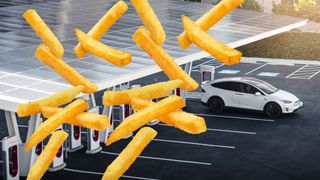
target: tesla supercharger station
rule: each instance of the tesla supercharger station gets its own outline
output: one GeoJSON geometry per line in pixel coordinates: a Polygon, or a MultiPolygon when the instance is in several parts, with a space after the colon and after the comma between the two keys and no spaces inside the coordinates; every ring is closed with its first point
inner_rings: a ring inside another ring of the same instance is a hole
{"type": "MultiPolygon", "coordinates": [[[[48,170],[49,172],[53,172],[63,169],[66,165],[66,163],[64,161],[64,155],[63,151],[64,149],[63,144],[59,149],[50,166],[48,170]]],[[[61,125],[60,127],[56,129],[56,131],[59,130],[63,130],[63,126],[61,125]]]]}
{"type": "MultiPolygon", "coordinates": [[[[130,104],[126,104],[118,106],[120,107],[120,117],[119,117],[121,122],[127,117],[131,115],[132,114],[132,110],[130,104]]],[[[120,91],[129,89],[130,87],[130,86],[129,82],[124,83],[120,84],[119,89],[120,91]]],[[[132,133],[127,136],[123,138],[126,139],[132,137],[133,133],[132,133]]],[[[139,86],[140,88],[140,85],[139,86]]]]}
{"type": "MultiPolygon", "coordinates": [[[[205,65],[201,65],[200,69],[201,77],[201,85],[206,81],[213,81],[214,79],[215,70],[215,66],[205,65]],[[209,77],[209,79],[206,79],[206,75],[210,76],[209,77]]],[[[203,89],[202,90],[203,92],[203,89]]]]}
{"type": "MultiPolygon", "coordinates": [[[[87,148],[86,153],[89,154],[95,154],[101,151],[102,149],[102,147],[100,145],[100,132],[98,130],[88,129],[87,130],[87,148]]],[[[97,106],[87,111],[90,112],[91,112],[99,114],[99,106],[98,108],[97,106]]]]}
{"type": "Polygon", "coordinates": [[[2,148],[3,168],[3,179],[6,180],[19,180],[19,158],[18,137],[16,136],[12,136],[10,137],[6,137],[2,139],[2,148]]]}
{"type": "MultiPolygon", "coordinates": [[[[149,126],[153,126],[159,124],[159,121],[156,119],[152,120],[147,124],[149,126]]],[[[156,79],[157,78],[153,79],[153,84],[157,83],[159,81],[156,79]]],[[[151,101],[155,102],[158,102],[158,99],[154,99],[151,101]]]]}
{"type": "Polygon", "coordinates": [[[74,152],[83,148],[83,146],[81,142],[81,127],[79,126],[75,126],[71,124],[69,125],[68,126],[68,130],[69,134],[68,143],[67,151],[70,152],[74,152]]]}
{"type": "MultiPolygon", "coordinates": [[[[109,135],[113,130],[114,128],[114,119],[113,106],[105,106],[104,105],[102,114],[107,115],[108,119],[109,118],[110,125],[111,126],[106,129],[107,130],[100,131],[100,141],[101,143],[105,143],[106,142],[109,135]]],[[[107,89],[109,91],[114,91],[115,89],[115,87],[112,87],[107,89]]]]}

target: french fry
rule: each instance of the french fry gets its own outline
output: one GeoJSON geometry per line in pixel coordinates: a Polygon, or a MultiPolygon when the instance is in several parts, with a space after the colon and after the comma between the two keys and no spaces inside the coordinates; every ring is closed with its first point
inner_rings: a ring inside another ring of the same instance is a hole
{"type": "Polygon", "coordinates": [[[181,97],[174,95],[169,97],[168,97],[156,103],[152,106],[145,108],[142,110],[124,119],[122,123],[111,133],[106,143],[108,145],[109,145],[117,141],[130,134],[141,127],[146,124],[150,121],[164,115],[176,110],[185,106],[185,104],[181,97]]]}
{"type": "MultiPolygon", "coordinates": [[[[90,112],[83,112],[67,120],[67,123],[72,124],[76,126],[79,126],[91,129],[98,130],[104,130],[110,126],[110,124],[109,120],[107,116],[94,113],[90,112]]],[[[40,109],[42,113],[45,118],[49,118],[54,115],[54,114],[62,111],[64,109],[62,108],[48,107],[44,107],[40,109]]]]}
{"type": "Polygon", "coordinates": [[[169,79],[173,80],[178,79],[183,81],[181,88],[185,90],[194,90],[198,87],[198,83],[193,79],[184,71],[181,68],[175,61],[162,47],[157,45],[150,37],[148,34],[148,32],[144,27],[140,27],[134,34],[132,38],[141,49],[148,53],[151,58],[155,61],[169,78],[169,79]]]}
{"type": "Polygon", "coordinates": [[[86,110],[90,106],[84,100],[78,99],[68,105],[61,111],[55,114],[39,125],[39,126],[28,140],[27,144],[26,145],[25,150],[28,151],[33,147],[45,139],[48,135],[55,130],[69,119],[70,119],[86,110]]]}
{"type": "Polygon", "coordinates": [[[165,41],[166,37],[166,34],[160,22],[148,1],[149,0],[131,0],[131,4],[133,5],[144,24],[146,26],[150,33],[151,37],[155,43],[161,46],[165,41]]]}
{"type": "Polygon", "coordinates": [[[115,65],[119,66],[123,66],[128,65],[131,61],[132,55],[128,53],[115,49],[100,42],[92,38],[84,33],[78,29],[75,29],[75,32],[81,45],[82,49],[83,49],[87,52],[89,52],[94,55],[106,60],[107,61],[115,65]]]}
{"type": "Polygon", "coordinates": [[[28,180],[40,180],[45,173],[51,163],[56,155],[58,151],[63,144],[66,139],[67,139],[68,135],[69,134],[61,130],[54,132],[53,134],[46,145],[43,151],[38,158],[31,168],[28,174],[27,179],[28,180]]]}
{"type": "Polygon", "coordinates": [[[195,25],[192,21],[192,20],[185,16],[182,16],[182,19],[185,30],[188,37],[188,38],[200,48],[211,54],[214,57],[225,64],[230,65],[235,64],[240,62],[242,55],[242,53],[226,45],[215,39],[207,33],[195,25]]]}
{"type": "MultiPolygon", "coordinates": [[[[206,127],[206,123],[204,119],[204,118],[197,116],[193,114],[182,111],[174,111],[159,117],[157,119],[162,122],[166,124],[168,124],[186,132],[192,134],[199,134],[205,132],[207,128],[206,127]]],[[[131,105],[134,110],[139,111],[140,111],[145,108],[153,106],[156,103],[145,100],[138,98],[133,98],[131,102],[131,105]]]]}
{"type": "Polygon", "coordinates": [[[130,167],[136,159],[141,153],[144,149],[154,138],[157,134],[157,132],[153,129],[149,127],[143,127],[145,128],[141,128],[135,136],[125,148],[111,164],[109,165],[102,178],[102,180],[115,180],[120,178],[130,167]]]}
{"type": "MultiPolygon", "coordinates": [[[[225,16],[241,4],[242,4],[244,0],[223,0],[215,6],[209,11],[206,13],[195,22],[196,26],[200,27],[202,30],[207,31],[214,25],[218,22],[225,16]]],[[[180,47],[184,49],[188,47],[191,43],[186,34],[185,31],[184,32],[180,34],[177,38],[180,47]]]]}
{"type": "Polygon", "coordinates": [[[109,105],[113,105],[130,104],[130,99],[133,97],[138,97],[144,99],[149,100],[165,96],[177,88],[182,84],[182,80],[171,80],[173,81],[161,82],[145,86],[138,88],[136,88],[128,90],[120,91],[105,91],[103,98],[103,104],[107,106],[109,105]]]}
{"type": "Polygon", "coordinates": [[[49,48],[53,55],[57,57],[57,58],[61,58],[63,56],[64,50],[64,49],[60,42],[51,30],[39,15],[34,9],[28,9],[23,15],[24,18],[36,33],[49,48]]]}
{"type": "Polygon", "coordinates": [[[81,85],[84,86],[83,93],[87,93],[88,94],[96,92],[98,88],[97,85],[91,82],[80,74],[70,66],[61,59],[58,58],[52,55],[49,50],[45,45],[41,44],[37,49],[35,53],[35,56],[43,63],[47,65],[55,71],[60,75],[67,81],[72,85],[75,86],[81,85]]]}
{"type": "MultiPolygon", "coordinates": [[[[86,34],[96,40],[99,40],[109,29],[123,14],[127,11],[128,7],[126,3],[124,1],[120,0],[110,9],[107,12],[92,28],[92,29],[86,34]]],[[[84,57],[86,53],[86,52],[81,46],[79,42],[74,49],[75,54],[80,58],[84,57]]]]}
{"type": "Polygon", "coordinates": [[[25,104],[19,104],[18,106],[17,113],[19,117],[23,117],[28,116],[42,112],[41,111],[41,107],[48,106],[53,107],[57,107],[64,104],[69,102],[75,98],[84,88],[83,86],[77,86],[75,87],[69,88],[65,90],[59,92],[55,94],[45,98],[32,102],[25,104]]]}

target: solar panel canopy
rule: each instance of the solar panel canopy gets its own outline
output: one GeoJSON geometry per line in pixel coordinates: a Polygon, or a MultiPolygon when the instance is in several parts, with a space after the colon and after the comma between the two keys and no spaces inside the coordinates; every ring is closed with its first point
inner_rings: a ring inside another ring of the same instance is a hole
{"type": "MultiPolygon", "coordinates": [[[[128,10],[110,29],[102,38],[101,42],[129,53],[133,55],[132,63],[124,67],[117,67],[104,60],[89,54],[82,59],[78,59],[73,52],[73,48],[78,42],[73,29],[78,28],[86,32],[104,15],[106,11],[114,5],[116,1],[97,0],[93,1],[81,0],[55,0],[46,2],[40,1],[30,1],[13,5],[0,7],[0,109],[11,111],[15,111],[17,104],[29,102],[42,98],[71,86],[56,73],[35,58],[34,53],[41,41],[21,16],[24,11],[30,8],[35,9],[49,26],[62,43],[65,49],[63,60],[73,67],[81,74],[98,85],[100,90],[149,75],[161,71],[150,57],[139,48],[131,38],[136,29],[143,24],[129,1],[125,1],[129,6],[128,10]]],[[[297,18],[268,14],[240,9],[236,9],[211,29],[207,32],[217,39],[231,46],[235,47],[277,34],[305,24],[306,20],[297,18]]],[[[213,5],[176,0],[149,0],[166,32],[167,38],[163,47],[180,65],[208,56],[193,44],[186,50],[179,48],[176,38],[183,30],[181,19],[182,13],[195,21],[214,6],[213,5]]]]}

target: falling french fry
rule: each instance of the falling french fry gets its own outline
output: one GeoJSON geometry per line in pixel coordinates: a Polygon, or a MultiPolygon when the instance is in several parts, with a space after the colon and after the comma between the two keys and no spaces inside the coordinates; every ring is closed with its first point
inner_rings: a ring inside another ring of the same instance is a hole
{"type": "Polygon", "coordinates": [[[56,57],[51,54],[49,50],[45,45],[41,44],[37,49],[35,53],[35,56],[43,63],[47,65],[61,76],[72,85],[75,86],[81,85],[85,87],[84,88],[82,92],[88,94],[96,92],[98,88],[97,85],[91,82],[80,74],[70,66],[61,59],[56,57]]]}
{"type": "MultiPolygon", "coordinates": [[[[92,28],[87,34],[89,36],[96,40],[99,40],[109,29],[123,14],[127,11],[128,7],[126,3],[124,1],[120,0],[109,10],[107,12],[92,28]]],[[[74,49],[75,54],[80,58],[84,57],[86,53],[87,52],[83,49],[82,48],[80,44],[78,43],[74,49]]]]}
{"type": "Polygon", "coordinates": [[[156,103],[152,106],[145,108],[142,110],[130,116],[123,120],[123,121],[110,135],[107,140],[106,144],[109,145],[121,139],[130,134],[141,127],[146,124],[150,121],[164,115],[176,110],[185,106],[185,104],[182,98],[178,96],[174,95],[169,97],[168,97],[156,103]]]}
{"type": "Polygon", "coordinates": [[[144,27],[140,27],[134,34],[132,38],[140,48],[146,52],[158,65],[169,78],[171,80],[178,80],[176,79],[182,80],[183,84],[182,82],[181,88],[185,90],[194,90],[198,87],[198,83],[193,79],[184,71],[181,68],[169,54],[160,46],[155,43],[150,37],[148,32],[144,27]]]}
{"type": "Polygon", "coordinates": [[[111,164],[109,165],[102,178],[102,180],[115,180],[120,178],[130,167],[141,153],[144,149],[154,138],[157,134],[157,132],[153,129],[149,127],[143,127],[145,128],[141,128],[135,136],[125,148],[111,164]]]}
{"type": "Polygon", "coordinates": [[[82,113],[84,111],[89,108],[89,104],[83,100],[79,99],[78,99],[68,105],[61,111],[55,114],[39,125],[39,126],[28,140],[26,144],[25,150],[28,151],[42,141],[60,126],[64,123],[78,114],[82,113]]]}
{"type": "Polygon", "coordinates": [[[23,16],[28,23],[36,33],[49,48],[53,55],[57,57],[57,58],[61,58],[63,56],[64,50],[64,49],[60,42],[51,30],[47,25],[36,11],[37,10],[32,9],[28,9],[23,15],[23,16]]]}
{"type": "Polygon", "coordinates": [[[182,19],[186,33],[189,39],[199,47],[209,53],[219,61],[224,63],[225,64],[230,65],[235,64],[240,62],[242,55],[242,53],[226,45],[215,39],[207,33],[195,25],[192,21],[192,20],[185,16],[182,16],[182,19]]]}
{"type": "Polygon", "coordinates": [[[89,52],[94,55],[99,57],[115,65],[119,66],[123,66],[128,65],[131,61],[132,55],[126,52],[121,51],[113,48],[102,43],[92,38],[84,33],[78,29],[74,29],[82,48],[87,52],[89,52]]]}
{"type": "Polygon", "coordinates": [[[161,46],[165,41],[166,37],[166,34],[160,22],[148,1],[149,0],[131,0],[131,4],[133,5],[141,19],[149,31],[151,36],[151,37],[155,43],[161,46]]]}
{"type": "Polygon", "coordinates": [[[65,90],[59,92],[55,94],[45,98],[32,102],[25,104],[19,104],[18,107],[17,113],[19,117],[23,117],[28,116],[42,112],[41,111],[41,107],[48,106],[53,107],[57,107],[59,106],[67,103],[74,99],[84,88],[83,86],[77,86],[75,87],[69,88],[65,90]]]}
{"type": "Polygon", "coordinates": [[[57,131],[55,131],[49,140],[45,147],[43,151],[38,158],[31,168],[28,174],[27,179],[28,180],[40,180],[47,170],[57,153],[60,148],[68,137],[68,133],[65,132],[61,130],[57,131]]]}
{"type": "Polygon", "coordinates": [[[182,81],[178,80],[171,80],[173,81],[161,82],[157,83],[148,85],[138,88],[130,89],[131,90],[117,91],[105,91],[103,98],[103,104],[107,106],[112,105],[130,104],[130,99],[134,97],[137,97],[148,100],[159,98],[165,96],[177,88],[182,84],[182,81]]]}
{"type": "MultiPolygon", "coordinates": [[[[204,119],[204,118],[197,116],[193,114],[182,111],[175,111],[156,118],[160,121],[164,123],[175,127],[188,133],[193,134],[199,134],[204,132],[207,130],[206,123],[204,119]]],[[[140,111],[145,108],[153,106],[156,103],[138,98],[133,98],[131,102],[131,105],[134,110],[139,111],[140,111]]]]}
{"type": "MultiPolygon", "coordinates": [[[[109,120],[107,116],[94,113],[90,112],[83,112],[67,120],[67,123],[69,123],[76,126],[79,126],[91,129],[98,130],[104,130],[110,126],[110,124],[109,120]]],[[[54,114],[62,111],[64,109],[62,108],[48,107],[44,107],[40,109],[42,113],[45,118],[49,118],[54,115],[54,114]]]]}
{"type": "MultiPolygon", "coordinates": [[[[222,0],[215,6],[209,11],[206,13],[195,22],[196,26],[200,27],[203,31],[207,31],[214,25],[218,22],[225,16],[241,4],[242,4],[244,0],[222,0]]],[[[186,34],[185,31],[179,35],[177,39],[179,44],[181,48],[188,48],[191,43],[186,34]]]]}

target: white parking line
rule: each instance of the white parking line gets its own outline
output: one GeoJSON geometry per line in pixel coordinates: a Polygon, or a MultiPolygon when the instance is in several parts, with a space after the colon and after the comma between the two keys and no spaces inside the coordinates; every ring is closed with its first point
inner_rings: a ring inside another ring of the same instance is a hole
{"type": "MultiPolygon", "coordinates": [[[[157,160],[164,161],[176,162],[183,163],[191,164],[204,165],[210,166],[212,165],[211,163],[203,162],[194,161],[182,160],[177,159],[163,158],[156,157],[144,156],[138,156],[138,158],[145,159],[157,160]]],[[[115,153],[111,152],[101,151],[101,153],[106,154],[113,155],[117,155],[115,156],[119,155],[119,153],[115,153]]]]}
{"type": "Polygon", "coordinates": [[[269,64],[267,63],[264,64],[246,73],[244,74],[246,75],[250,74],[255,71],[269,64]]]}
{"type": "MultiPolygon", "coordinates": [[[[207,128],[207,131],[212,131],[223,132],[232,133],[245,134],[254,135],[257,133],[255,132],[243,131],[231,130],[221,129],[207,128]]],[[[173,127],[170,125],[161,123],[158,125],[162,126],[173,127]]]]}
{"type": "Polygon", "coordinates": [[[257,133],[255,132],[241,131],[231,130],[219,129],[207,128],[207,131],[216,131],[221,132],[234,133],[243,134],[254,135],[257,133]]]}
{"type": "Polygon", "coordinates": [[[286,78],[290,78],[290,76],[291,76],[297,72],[308,66],[310,64],[307,64],[303,66],[298,69],[292,73],[286,76],[286,78]]]}
{"type": "Polygon", "coordinates": [[[2,163],[4,162],[0,160],[0,163],[2,163]]]}
{"type": "Polygon", "coordinates": [[[172,143],[183,144],[194,145],[198,146],[211,147],[220,148],[235,149],[235,147],[233,146],[218,145],[212,144],[197,143],[193,142],[181,141],[174,140],[158,139],[153,139],[153,141],[164,142],[172,143]]]}
{"type": "MultiPolygon", "coordinates": [[[[68,168],[64,168],[63,170],[68,171],[80,173],[91,174],[98,175],[102,175],[105,173],[97,172],[90,171],[80,170],[68,168]]],[[[147,180],[158,180],[160,179],[148,178],[142,177],[132,176],[124,175],[121,177],[126,178],[132,179],[147,180]]]]}
{"type": "Polygon", "coordinates": [[[315,73],[308,78],[309,79],[313,78],[315,76],[320,73],[320,71],[319,71],[315,73]]]}
{"type": "Polygon", "coordinates": [[[28,128],[28,126],[26,125],[18,125],[18,127],[24,128],[28,128]]]}
{"type": "Polygon", "coordinates": [[[257,121],[272,122],[276,121],[275,120],[269,119],[264,119],[254,118],[244,117],[230,116],[216,115],[210,114],[206,114],[192,113],[199,116],[207,117],[205,116],[210,117],[219,117],[223,118],[236,119],[246,120],[257,121]]]}

